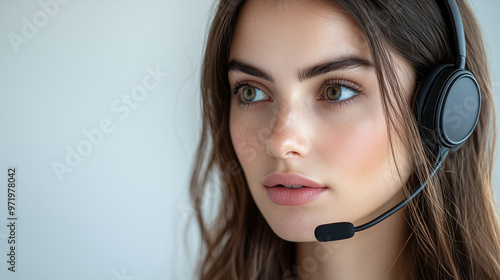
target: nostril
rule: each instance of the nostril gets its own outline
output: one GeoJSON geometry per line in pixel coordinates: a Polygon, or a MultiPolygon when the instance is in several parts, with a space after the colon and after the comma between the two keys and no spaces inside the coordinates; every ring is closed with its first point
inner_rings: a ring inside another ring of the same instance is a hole
{"type": "Polygon", "coordinates": [[[291,124],[275,126],[272,130],[266,131],[265,136],[264,138],[264,133],[258,135],[260,140],[265,139],[267,154],[278,159],[282,159],[299,157],[307,155],[310,149],[310,145],[307,130],[308,128],[295,122],[294,126],[289,125],[291,124]]]}

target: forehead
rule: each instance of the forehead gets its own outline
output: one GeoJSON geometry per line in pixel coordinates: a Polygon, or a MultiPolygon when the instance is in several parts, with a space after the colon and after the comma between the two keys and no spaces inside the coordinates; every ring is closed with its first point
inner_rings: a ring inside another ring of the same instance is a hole
{"type": "Polygon", "coordinates": [[[353,55],[367,60],[371,60],[370,50],[362,32],[355,22],[342,10],[333,4],[318,0],[248,0],[240,11],[236,23],[232,41],[229,60],[236,58],[246,60],[250,60],[256,63],[263,62],[283,63],[293,61],[295,66],[299,68],[317,62],[336,57],[353,55]]]}

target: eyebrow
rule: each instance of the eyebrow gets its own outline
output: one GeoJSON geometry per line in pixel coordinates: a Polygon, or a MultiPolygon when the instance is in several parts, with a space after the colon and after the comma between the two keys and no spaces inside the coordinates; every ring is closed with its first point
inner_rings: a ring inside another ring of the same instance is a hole
{"type": "MultiPolygon", "coordinates": [[[[343,57],[330,61],[320,63],[306,68],[298,72],[298,79],[301,81],[325,74],[330,72],[348,69],[358,68],[367,69],[373,69],[374,67],[373,62],[354,56],[346,56],[348,57],[343,57]]],[[[239,59],[232,59],[228,65],[228,72],[233,71],[245,73],[249,75],[261,78],[270,82],[274,82],[272,75],[267,72],[239,59]]]]}
{"type": "Polygon", "coordinates": [[[298,77],[299,81],[302,81],[308,79],[328,73],[333,71],[337,71],[347,69],[359,68],[366,69],[373,69],[374,67],[372,62],[358,57],[352,56],[342,57],[335,60],[322,63],[308,67],[298,72],[298,77]]]}
{"type": "Polygon", "coordinates": [[[261,78],[270,82],[274,82],[274,81],[271,75],[265,71],[258,68],[250,64],[243,61],[236,59],[234,59],[229,62],[228,68],[228,72],[233,71],[245,73],[249,75],[250,75],[261,78]]]}

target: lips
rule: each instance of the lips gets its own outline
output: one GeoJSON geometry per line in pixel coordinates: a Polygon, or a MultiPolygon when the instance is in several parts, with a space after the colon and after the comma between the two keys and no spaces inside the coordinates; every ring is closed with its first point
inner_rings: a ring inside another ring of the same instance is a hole
{"type": "Polygon", "coordinates": [[[281,185],[282,186],[286,185],[289,186],[303,186],[311,188],[325,188],[326,186],[307,178],[297,174],[289,174],[271,173],[263,179],[262,183],[267,187],[273,187],[281,185]]]}
{"type": "Polygon", "coordinates": [[[279,205],[296,206],[306,204],[314,200],[327,190],[327,187],[313,180],[297,174],[292,174],[272,173],[264,178],[262,182],[266,188],[266,192],[270,200],[274,203],[279,205]]]}

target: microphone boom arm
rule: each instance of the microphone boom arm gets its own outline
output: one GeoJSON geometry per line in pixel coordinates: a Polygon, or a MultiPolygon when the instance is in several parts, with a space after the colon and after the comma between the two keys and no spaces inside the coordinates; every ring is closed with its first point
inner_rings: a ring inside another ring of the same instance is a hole
{"type": "MultiPolygon", "coordinates": [[[[366,223],[356,227],[350,222],[342,222],[319,225],[315,230],[315,236],[318,241],[323,242],[347,239],[353,237],[355,232],[358,232],[369,228],[384,220],[405,206],[427,186],[428,180],[426,179],[417,189],[406,198],[396,205],[376,218],[366,223]]],[[[442,165],[450,150],[441,146],[437,153],[436,162],[433,169],[430,174],[430,179],[434,176],[442,165]]]]}

